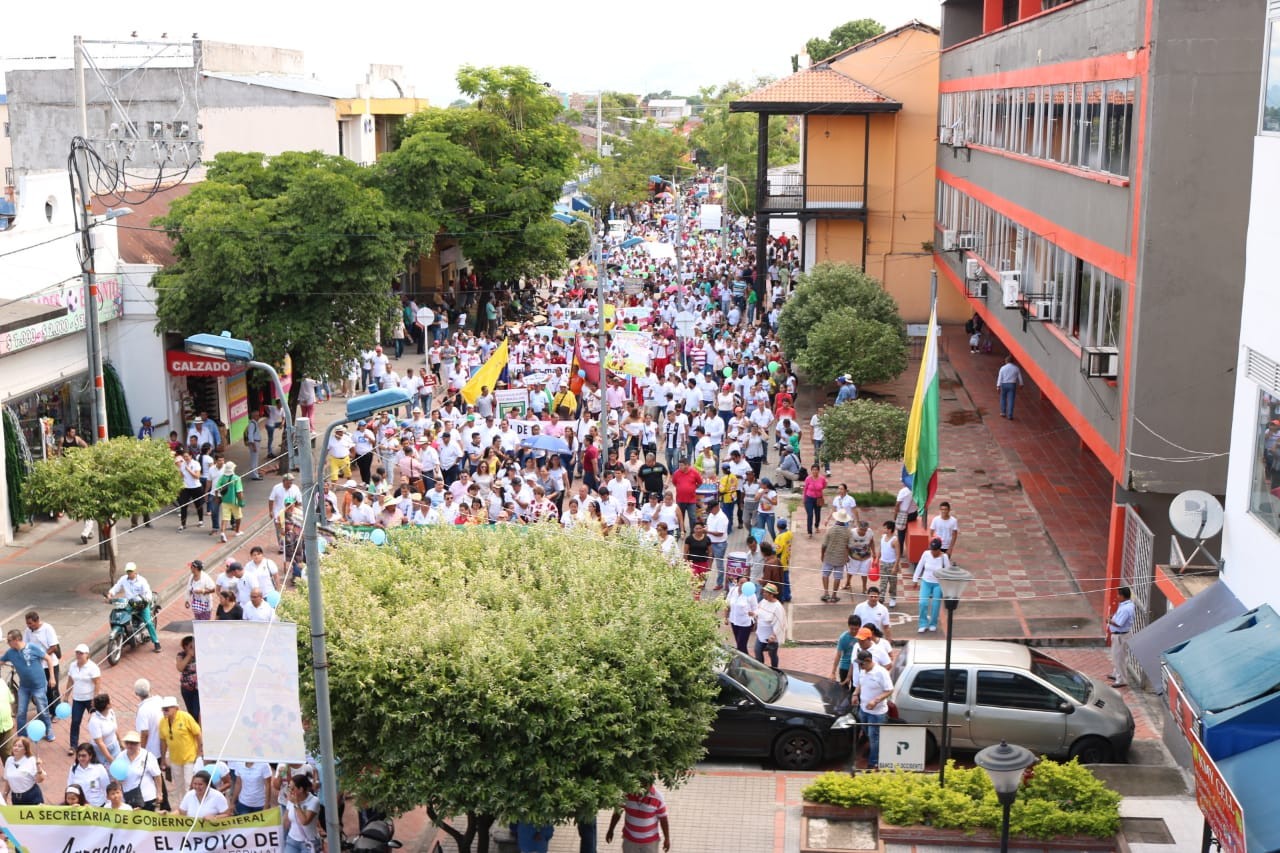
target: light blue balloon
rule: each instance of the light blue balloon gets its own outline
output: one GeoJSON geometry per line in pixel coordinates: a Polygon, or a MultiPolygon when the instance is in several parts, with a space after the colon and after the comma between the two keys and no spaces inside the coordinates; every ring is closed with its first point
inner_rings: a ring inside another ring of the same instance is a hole
{"type": "Polygon", "coordinates": [[[327,544],[325,538],[319,538],[317,542],[317,547],[318,553],[322,555],[326,552],[327,548],[327,544]]]}
{"type": "Polygon", "coordinates": [[[127,778],[129,771],[129,760],[126,755],[122,753],[110,763],[109,771],[112,778],[118,781],[123,781],[127,778]]]}
{"type": "Polygon", "coordinates": [[[203,770],[209,774],[210,778],[211,784],[216,784],[222,779],[222,773],[218,766],[214,763],[204,765],[203,770]]]}
{"type": "Polygon", "coordinates": [[[266,603],[273,608],[277,607],[280,601],[280,594],[278,591],[272,590],[264,596],[266,603]]]}
{"type": "Polygon", "coordinates": [[[376,528],[370,534],[370,541],[377,546],[381,546],[385,544],[387,540],[386,532],[380,528],[376,528]]]}
{"type": "Polygon", "coordinates": [[[753,582],[747,582],[742,585],[741,594],[744,596],[756,595],[757,591],[757,585],[753,582]]]}
{"type": "Polygon", "coordinates": [[[66,702],[59,702],[55,708],[55,714],[58,719],[68,719],[72,713],[72,706],[66,702]]]}
{"type": "Polygon", "coordinates": [[[47,732],[46,725],[39,719],[30,721],[27,725],[27,736],[34,741],[41,741],[45,736],[47,732]]]}

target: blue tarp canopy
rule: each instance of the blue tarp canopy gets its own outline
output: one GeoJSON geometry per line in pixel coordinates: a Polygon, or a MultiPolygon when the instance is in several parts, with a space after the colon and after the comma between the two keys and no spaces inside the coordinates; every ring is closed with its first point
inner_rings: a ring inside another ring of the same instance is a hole
{"type": "Polygon", "coordinates": [[[1157,619],[1130,637],[1129,648],[1138,661],[1150,683],[1160,692],[1162,684],[1161,653],[1245,612],[1246,608],[1234,595],[1226,584],[1219,581],[1211,585],[1157,619]]]}
{"type": "Polygon", "coordinates": [[[571,225],[579,221],[574,217],[562,212],[557,212],[552,214],[552,219],[568,225],[571,225]]]}
{"type": "Polygon", "coordinates": [[[559,202],[553,205],[553,210],[557,212],[566,213],[566,214],[571,212],[571,208],[569,204],[561,203],[559,202]]]}
{"type": "Polygon", "coordinates": [[[584,199],[580,197],[574,196],[571,200],[571,204],[572,210],[585,212],[592,210],[592,205],[584,199]]]}
{"type": "Polygon", "coordinates": [[[1264,605],[1227,621],[1169,649],[1162,657],[1197,710],[1201,719],[1201,739],[1210,755],[1217,761],[1280,739],[1280,617],[1270,606],[1264,605]]]}
{"type": "Polygon", "coordinates": [[[1239,801],[1243,810],[1248,853],[1272,853],[1280,849],[1280,809],[1276,808],[1275,778],[1277,768],[1280,764],[1280,739],[1269,744],[1245,751],[1216,762],[1221,774],[1239,801]]]}
{"type": "Polygon", "coordinates": [[[640,244],[645,241],[639,237],[629,237],[621,243],[621,248],[629,248],[640,244]]]}

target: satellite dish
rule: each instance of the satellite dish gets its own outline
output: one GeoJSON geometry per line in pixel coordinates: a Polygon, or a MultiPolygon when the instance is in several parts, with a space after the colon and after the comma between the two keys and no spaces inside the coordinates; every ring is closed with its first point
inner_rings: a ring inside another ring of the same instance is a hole
{"type": "Polygon", "coordinates": [[[1202,490],[1188,490],[1176,495],[1169,506],[1169,517],[1171,525],[1176,532],[1185,537],[1198,541],[1211,538],[1221,532],[1224,519],[1223,507],[1216,497],[1202,490]]]}

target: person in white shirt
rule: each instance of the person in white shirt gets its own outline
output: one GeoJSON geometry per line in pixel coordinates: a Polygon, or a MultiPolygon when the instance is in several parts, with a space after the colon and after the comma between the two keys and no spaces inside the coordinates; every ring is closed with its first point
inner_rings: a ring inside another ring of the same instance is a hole
{"type": "Polygon", "coordinates": [[[778,599],[778,589],[773,583],[765,583],[762,589],[763,599],[749,615],[756,620],[756,633],[754,655],[757,660],[764,664],[766,652],[770,659],[769,665],[774,669],[778,669],[778,649],[782,640],[786,635],[786,615],[783,605],[778,599]]]}
{"type": "Polygon", "coordinates": [[[725,579],[725,557],[727,550],[727,542],[730,525],[728,517],[723,511],[718,500],[711,504],[707,515],[706,524],[707,537],[711,540],[711,553],[716,571],[716,584],[713,590],[718,591],[724,589],[725,579]]]}
{"type": "Polygon", "coordinates": [[[66,684],[69,689],[72,706],[70,737],[70,748],[73,752],[80,742],[79,735],[84,714],[91,709],[93,699],[101,690],[101,671],[97,664],[90,658],[90,650],[87,644],[76,645],[74,652],[74,659],[68,667],[66,684]]]}
{"type": "Polygon", "coordinates": [[[930,541],[930,549],[921,556],[913,577],[913,582],[921,584],[919,604],[919,623],[918,634],[927,631],[936,632],[942,597],[941,590],[936,578],[936,571],[950,567],[950,561],[947,555],[943,553],[941,540],[935,537],[930,541]]]}
{"type": "Polygon", "coordinates": [[[825,412],[825,406],[821,404],[810,420],[811,438],[815,460],[823,461],[826,476],[830,476],[830,462],[822,457],[822,450],[825,434],[821,424],[821,417],[825,412]]]}
{"type": "Polygon", "coordinates": [[[880,603],[879,596],[880,591],[877,586],[873,585],[867,589],[867,598],[856,606],[854,610],[854,615],[859,617],[862,625],[876,624],[886,638],[891,638],[890,627],[890,618],[888,610],[884,604],[880,603]]]}
{"type": "Polygon", "coordinates": [[[161,755],[160,721],[163,717],[162,705],[163,697],[158,695],[151,695],[151,686],[149,680],[140,678],[135,681],[134,692],[139,701],[135,718],[135,726],[141,737],[142,746],[158,759],[161,755]]]}
{"type": "Polygon", "coordinates": [[[179,804],[178,811],[183,815],[195,818],[211,818],[226,814],[229,810],[229,805],[225,796],[211,784],[209,773],[202,769],[193,774],[191,782],[191,790],[187,791],[179,804]]]}
{"type": "Polygon", "coordinates": [[[154,652],[159,653],[161,649],[152,614],[152,591],[146,579],[140,576],[135,562],[128,562],[125,567],[125,577],[117,581],[104,595],[104,599],[108,601],[121,597],[130,602],[141,602],[141,616],[148,630],[149,637],[154,644],[154,652]]]}
{"type": "Polygon", "coordinates": [[[56,631],[49,623],[43,621],[37,611],[32,610],[25,613],[25,627],[23,631],[23,639],[25,643],[34,644],[46,650],[45,669],[46,680],[53,685],[47,689],[48,706],[50,710],[58,704],[59,696],[57,685],[60,675],[60,647],[56,631]]]}
{"type": "Polygon", "coordinates": [[[262,547],[254,545],[250,550],[250,560],[244,564],[244,577],[265,594],[280,587],[277,580],[279,573],[279,566],[272,560],[265,557],[262,547]]]}
{"type": "Polygon", "coordinates": [[[251,591],[255,588],[255,584],[246,577],[243,565],[237,561],[231,560],[226,565],[224,572],[215,579],[215,584],[220,591],[229,591],[236,595],[237,603],[242,609],[248,604],[251,591]]]}
{"type": "Polygon", "coordinates": [[[1126,675],[1128,671],[1127,653],[1128,643],[1127,639],[1134,627],[1135,607],[1132,601],[1131,589],[1127,586],[1122,586],[1117,589],[1118,603],[1114,612],[1108,621],[1108,632],[1111,642],[1113,672],[1107,677],[1113,681],[1115,687],[1127,687],[1126,675]]]}
{"type": "Polygon", "coordinates": [[[939,514],[930,521],[930,530],[933,536],[941,540],[943,544],[942,551],[954,559],[955,554],[955,544],[958,537],[958,521],[951,513],[951,506],[949,502],[944,501],[939,504],[939,514]]]}
{"type": "Polygon", "coordinates": [[[278,549],[278,553],[284,554],[285,514],[287,507],[302,501],[301,491],[294,483],[293,474],[285,473],[280,482],[273,487],[268,496],[268,508],[275,527],[278,549]]]}
{"type": "Polygon", "coordinates": [[[264,810],[269,801],[274,801],[274,775],[269,763],[261,761],[248,762],[240,761],[230,761],[229,766],[235,775],[232,791],[232,799],[237,815],[264,810]]]}
{"type": "Polygon", "coordinates": [[[155,811],[158,792],[158,780],[162,773],[157,758],[148,750],[141,749],[141,735],[135,731],[129,731],[123,736],[124,751],[122,755],[126,760],[128,767],[126,776],[122,783],[125,801],[135,808],[140,808],[150,811],[155,811]]]}
{"type": "Polygon", "coordinates": [[[996,388],[999,392],[1000,410],[1001,417],[1013,420],[1014,405],[1017,388],[1023,384],[1023,377],[1020,369],[1014,362],[1012,356],[1007,356],[998,372],[996,380],[996,388]]]}
{"type": "Polygon", "coordinates": [[[872,653],[861,649],[857,653],[857,685],[854,693],[860,709],[860,719],[865,725],[869,743],[867,765],[867,769],[876,769],[878,765],[881,724],[888,719],[888,699],[893,689],[893,682],[887,670],[873,660],[872,653]]]}
{"type": "Polygon", "coordinates": [[[270,622],[275,620],[275,610],[265,600],[261,590],[254,588],[250,594],[250,599],[247,606],[242,604],[243,620],[250,622],[270,622]]]}

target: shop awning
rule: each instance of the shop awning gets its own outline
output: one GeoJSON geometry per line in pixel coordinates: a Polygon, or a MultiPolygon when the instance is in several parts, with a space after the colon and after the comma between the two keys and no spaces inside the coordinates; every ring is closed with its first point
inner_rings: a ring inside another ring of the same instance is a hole
{"type": "Polygon", "coordinates": [[[573,210],[586,212],[592,210],[592,205],[584,199],[577,196],[571,197],[571,205],[573,210]]]}
{"type": "Polygon", "coordinates": [[[1275,786],[1266,780],[1275,780],[1276,769],[1280,764],[1280,739],[1218,761],[1217,765],[1224,779],[1240,802],[1244,817],[1248,853],[1273,853],[1280,850],[1280,809],[1276,808],[1275,786]]]}
{"type": "Polygon", "coordinates": [[[1235,597],[1225,583],[1217,582],[1159,618],[1130,638],[1129,648],[1139,662],[1148,680],[1159,692],[1163,691],[1161,676],[1161,653],[1244,612],[1246,608],[1235,597]]]}
{"type": "Polygon", "coordinates": [[[1171,648],[1162,656],[1200,718],[1200,739],[1216,762],[1280,738],[1280,630],[1280,615],[1265,605],[1227,621],[1171,648]]]}

